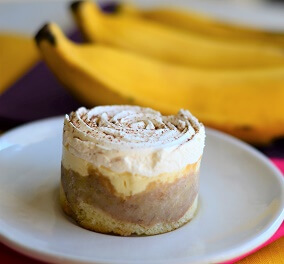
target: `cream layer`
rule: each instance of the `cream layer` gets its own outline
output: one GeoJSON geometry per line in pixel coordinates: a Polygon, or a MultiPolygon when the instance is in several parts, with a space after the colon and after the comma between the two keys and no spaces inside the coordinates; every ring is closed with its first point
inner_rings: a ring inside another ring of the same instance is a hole
{"type": "Polygon", "coordinates": [[[189,164],[179,171],[167,173],[162,173],[154,177],[148,177],[127,172],[121,173],[114,172],[107,168],[102,166],[100,167],[96,167],[91,163],[85,160],[75,156],[71,153],[70,153],[66,147],[63,148],[62,164],[66,170],[70,169],[84,177],[89,175],[89,170],[96,170],[104,176],[108,178],[113,186],[117,193],[127,196],[136,194],[142,192],[146,190],[149,184],[153,182],[166,183],[173,183],[176,179],[188,174],[189,173],[198,173],[199,171],[201,156],[198,161],[192,164],[189,164]]]}
{"type": "Polygon", "coordinates": [[[72,157],[64,157],[66,155],[71,154],[84,162],[102,170],[123,174],[143,175],[143,177],[156,177],[165,173],[171,173],[175,174],[187,167],[188,164],[192,164],[198,161],[203,153],[205,134],[204,126],[189,112],[185,110],[180,110],[176,115],[164,116],[158,112],[151,109],[135,106],[121,106],[104,106],[96,107],[90,110],[84,108],[80,108],[76,111],[65,117],[64,127],[63,144],[68,153],[63,155],[63,159],[65,164],[70,163],[68,159],[72,160],[72,157]]]}

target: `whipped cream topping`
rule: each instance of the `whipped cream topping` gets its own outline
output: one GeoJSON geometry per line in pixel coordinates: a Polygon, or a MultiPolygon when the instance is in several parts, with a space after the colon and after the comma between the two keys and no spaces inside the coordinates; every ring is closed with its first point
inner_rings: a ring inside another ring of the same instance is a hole
{"type": "Polygon", "coordinates": [[[149,108],[144,108],[136,106],[121,106],[101,106],[88,110],[83,107],[65,117],[63,144],[71,154],[86,161],[99,168],[101,166],[120,173],[127,172],[149,177],[156,176],[162,173],[178,171],[187,165],[196,162],[201,156],[203,152],[205,134],[203,125],[186,110],[180,110],[176,115],[164,116],[160,113],[149,108]]]}

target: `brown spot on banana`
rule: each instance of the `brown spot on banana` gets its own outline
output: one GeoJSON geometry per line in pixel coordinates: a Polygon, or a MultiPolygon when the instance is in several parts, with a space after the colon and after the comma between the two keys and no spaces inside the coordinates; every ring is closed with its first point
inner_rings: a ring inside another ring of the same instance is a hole
{"type": "Polygon", "coordinates": [[[70,4],[70,8],[72,12],[76,12],[79,7],[84,1],[80,0],[76,1],[75,1],[70,4]]]}
{"type": "Polygon", "coordinates": [[[45,40],[49,42],[50,44],[55,45],[56,45],[56,41],[54,36],[51,32],[49,27],[49,23],[47,23],[36,33],[35,38],[37,45],[39,45],[41,41],[45,40]]]}

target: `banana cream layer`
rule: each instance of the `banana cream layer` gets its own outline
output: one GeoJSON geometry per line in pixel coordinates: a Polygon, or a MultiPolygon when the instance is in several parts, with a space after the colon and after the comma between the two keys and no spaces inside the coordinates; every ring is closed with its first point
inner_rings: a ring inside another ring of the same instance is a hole
{"type": "Polygon", "coordinates": [[[167,180],[177,177],[183,170],[190,169],[187,165],[194,164],[194,169],[197,165],[199,160],[203,153],[205,134],[204,126],[186,110],[180,110],[176,115],[164,116],[158,112],[151,109],[135,106],[121,106],[102,106],[91,109],[81,108],[65,117],[63,140],[64,149],[63,154],[63,163],[66,168],[70,168],[84,176],[89,165],[96,169],[99,169],[103,175],[107,175],[116,189],[123,193],[140,192],[153,180],[149,178],[157,178],[167,180]],[[125,183],[130,187],[123,187],[125,183]]]}
{"type": "Polygon", "coordinates": [[[185,168],[177,172],[165,173],[160,174],[155,177],[148,177],[140,175],[134,175],[128,172],[120,173],[116,173],[105,167],[94,168],[92,163],[77,157],[70,153],[66,147],[63,147],[63,152],[62,163],[63,167],[67,170],[71,170],[75,172],[82,177],[88,177],[91,170],[95,170],[105,177],[108,178],[111,184],[117,193],[126,196],[137,194],[146,190],[149,185],[154,182],[165,183],[172,183],[178,178],[182,177],[189,174],[198,174],[200,165],[201,158],[196,162],[192,164],[188,164],[185,168]]]}

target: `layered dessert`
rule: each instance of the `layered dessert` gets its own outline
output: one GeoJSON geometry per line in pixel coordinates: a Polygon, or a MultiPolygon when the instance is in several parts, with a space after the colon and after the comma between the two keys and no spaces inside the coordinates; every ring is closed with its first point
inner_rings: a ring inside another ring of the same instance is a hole
{"type": "Polygon", "coordinates": [[[204,147],[205,135],[204,126],[189,112],[181,109],[176,115],[164,116],[152,109],[135,106],[100,106],[89,110],[81,108],[65,117],[64,126],[60,197],[63,210],[81,226],[94,231],[105,233],[113,233],[125,236],[133,234],[142,235],[152,235],[166,232],[176,229],[189,221],[194,216],[198,203],[199,169],[204,147]]]}

